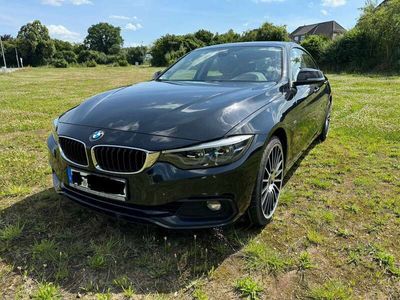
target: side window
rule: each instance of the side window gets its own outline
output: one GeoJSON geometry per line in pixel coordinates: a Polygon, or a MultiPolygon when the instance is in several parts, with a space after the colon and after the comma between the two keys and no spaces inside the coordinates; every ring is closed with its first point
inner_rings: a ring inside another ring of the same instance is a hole
{"type": "Polygon", "coordinates": [[[305,68],[309,68],[318,69],[318,68],[313,60],[309,54],[298,48],[295,48],[291,50],[291,78],[292,80],[296,80],[298,74],[301,69],[305,68]]]}

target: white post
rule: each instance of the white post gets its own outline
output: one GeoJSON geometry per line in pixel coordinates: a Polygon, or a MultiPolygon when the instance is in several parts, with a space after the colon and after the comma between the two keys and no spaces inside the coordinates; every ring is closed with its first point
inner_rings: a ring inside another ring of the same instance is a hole
{"type": "Polygon", "coordinates": [[[3,44],[1,38],[0,39],[0,44],[2,52],[3,60],[5,68],[7,68],[6,60],[4,52],[3,44]]]}
{"type": "Polygon", "coordinates": [[[22,57],[18,58],[20,59],[21,68],[23,68],[23,58],[22,57]]]}

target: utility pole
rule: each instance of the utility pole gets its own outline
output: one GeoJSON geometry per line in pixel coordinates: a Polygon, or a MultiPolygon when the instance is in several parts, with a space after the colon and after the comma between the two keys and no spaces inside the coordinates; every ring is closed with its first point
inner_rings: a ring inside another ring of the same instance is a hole
{"type": "Polygon", "coordinates": [[[18,68],[20,68],[19,58],[18,55],[17,48],[15,48],[16,59],[18,68]]]}
{"type": "Polygon", "coordinates": [[[0,39],[0,43],[3,59],[3,60],[5,68],[7,68],[6,60],[4,52],[3,44],[1,38],[0,39]]]}

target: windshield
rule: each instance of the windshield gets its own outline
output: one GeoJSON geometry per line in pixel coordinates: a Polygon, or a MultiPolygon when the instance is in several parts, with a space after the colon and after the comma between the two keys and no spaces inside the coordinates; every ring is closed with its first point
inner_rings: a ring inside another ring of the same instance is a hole
{"type": "Polygon", "coordinates": [[[234,46],[236,47],[200,49],[192,52],[180,60],[162,75],[158,80],[165,81],[217,81],[240,82],[277,82],[281,79],[282,73],[282,48],[276,47],[234,46]]]}

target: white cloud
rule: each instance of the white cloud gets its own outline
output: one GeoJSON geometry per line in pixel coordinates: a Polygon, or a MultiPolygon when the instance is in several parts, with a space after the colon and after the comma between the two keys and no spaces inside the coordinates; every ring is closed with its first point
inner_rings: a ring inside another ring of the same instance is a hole
{"type": "Polygon", "coordinates": [[[347,0],[322,0],[322,5],[326,7],[337,7],[341,6],[346,5],[347,0]]]}
{"type": "Polygon", "coordinates": [[[45,5],[57,6],[61,6],[63,4],[64,0],[42,0],[41,3],[45,5]]]}
{"type": "Polygon", "coordinates": [[[328,11],[324,9],[322,9],[321,12],[324,16],[327,16],[328,15],[328,11]]]}
{"type": "Polygon", "coordinates": [[[279,2],[283,2],[287,0],[252,0],[256,3],[266,3],[279,2]]]}
{"type": "Polygon", "coordinates": [[[72,42],[77,42],[81,40],[80,34],[75,32],[71,31],[64,26],[62,25],[48,25],[47,27],[51,36],[54,38],[65,40],[72,42]]]}
{"type": "Polygon", "coordinates": [[[125,29],[128,30],[135,31],[140,29],[144,27],[139,23],[128,23],[127,25],[126,23],[125,29]]]}
{"type": "Polygon", "coordinates": [[[111,15],[108,17],[112,19],[123,20],[130,20],[131,18],[126,16],[116,15],[111,15]]]}
{"type": "Polygon", "coordinates": [[[70,2],[74,5],[78,5],[76,6],[83,5],[93,4],[93,2],[89,0],[70,0],[70,2]]]}
{"type": "Polygon", "coordinates": [[[66,1],[71,4],[74,5],[78,5],[76,6],[83,5],[92,4],[94,3],[90,0],[41,0],[41,3],[45,5],[58,6],[59,6],[63,5],[66,1]]]}

